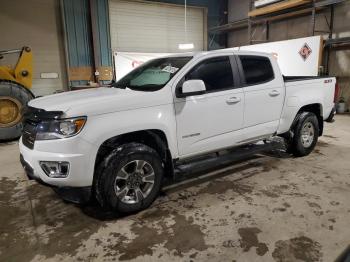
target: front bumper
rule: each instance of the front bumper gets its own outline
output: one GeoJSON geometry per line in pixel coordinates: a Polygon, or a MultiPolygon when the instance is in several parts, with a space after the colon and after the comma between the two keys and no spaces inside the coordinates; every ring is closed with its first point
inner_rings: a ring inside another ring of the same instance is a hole
{"type": "Polygon", "coordinates": [[[20,161],[29,180],[34,180],[39,183],[45,186],[51,187],[61,198],[67,201],[72,202],[78,204],[83,204],[88,202],[91,198],[91,187],[59,187],[51,185],[46,183],[38,177],[34,176],[34,171],[28,163],[26,162],[21,153],[20,157],[20,161]]]}
{"type": "Polygon", "coordinates": [[[93,145],[82,139],[78,138],[70,138],[72,139],[40,141],[36,141],[33,149],[28,148],[23,143],[21,138],[19,142],[19,147],[21,155],[20,158],[21,163],[29,179],[32,179],[43,185],[51,187],[64,199],[71,202],[80,203],[87,201],[90,197],[93,178],[94,162],[93,156],[95,151],[93,145]],[[69,162],[70,166],[68,176],[64,178],[52,178],[47,176],[40,166],[40,161],[64,161],[69,162]]]}

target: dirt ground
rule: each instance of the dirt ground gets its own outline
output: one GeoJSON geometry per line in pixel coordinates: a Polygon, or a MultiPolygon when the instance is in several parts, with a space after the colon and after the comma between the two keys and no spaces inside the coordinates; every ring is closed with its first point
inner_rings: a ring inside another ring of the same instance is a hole
{"type": "Polygon", "coordinates": [[[248,161],[244,161],[211,173],[212,179],[200,179],[176,186],[164,191],[159,199],[147,210],[135,215],[120,217],[105,213],[93,206],[79,207],[62,201],[52,190],[27,179],[19,162],[18,142],[0,144],[0,261],[123,261],[127,260],[146,261],[334,261],[350,243],[350,116],[336,116],[336,123],[326,125],[324,134],[313,153],[305,158],[295,158],[281,154],[258,155],[248,161]]]}

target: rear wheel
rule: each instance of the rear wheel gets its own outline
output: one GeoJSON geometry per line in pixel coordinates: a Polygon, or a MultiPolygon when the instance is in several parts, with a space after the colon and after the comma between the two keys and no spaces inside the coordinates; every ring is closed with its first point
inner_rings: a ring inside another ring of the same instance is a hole
{"type": "Polygon", "coordinates": [[[22,125],[22,109],[27,103],[29,101],[34,98],[34,97],[30,91],[24,87],[16,83],[4,81],[0,81],[0,140],[9,140],[17,138],[21,135],[22,125]]]}
{"type": "Polygon", "coordinates": [[[298,121],[294,129],[294,135],[292,140],[288,146],[288,150],[294,155],[299,157],[308,155],[312,152],[317,142],[319,134],[319,125],[318,120],[315,114],[310,112],[303,112],[300,116],[298,121]]]}
{"type": "Polygon", "coordinates": [[[137,143],[129,143],[121,146],[106,157],[99,166],[95,183],[95,188],[96,196],[101,205],[119,213],[130,213],[139,211],[148,207],[155,199],[159,192],[163,175],[163,167],[158,153],[153,149],[143,144],[137,143]]]}

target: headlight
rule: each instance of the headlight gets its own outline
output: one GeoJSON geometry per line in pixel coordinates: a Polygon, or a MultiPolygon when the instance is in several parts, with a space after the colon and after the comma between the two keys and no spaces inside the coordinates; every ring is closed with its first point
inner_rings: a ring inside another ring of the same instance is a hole
{"type": "Polygon", "coordinates": [[[86,117],[79,117],[75,118],[71,118],[67,119],[57,120],[42,121],[37,127],[36,141],[37,140],[46,140],[66,138],[71,137],[76,135],[81,131],[84,126],[86,122],[86,117]]]}

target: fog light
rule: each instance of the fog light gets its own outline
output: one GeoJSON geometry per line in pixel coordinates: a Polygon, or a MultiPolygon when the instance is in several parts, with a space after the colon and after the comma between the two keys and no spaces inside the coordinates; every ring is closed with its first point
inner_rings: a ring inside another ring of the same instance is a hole
{"type": "Polygon", "coordinates": [[[68,176],[69,172],[69,162],[64,162],[46,161],[40,161],[40,165],[42,169],[48,177],[55,178],[64,178],[68,176]]]}

